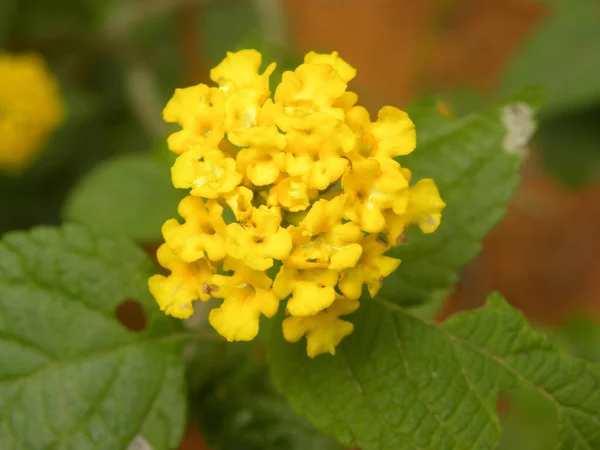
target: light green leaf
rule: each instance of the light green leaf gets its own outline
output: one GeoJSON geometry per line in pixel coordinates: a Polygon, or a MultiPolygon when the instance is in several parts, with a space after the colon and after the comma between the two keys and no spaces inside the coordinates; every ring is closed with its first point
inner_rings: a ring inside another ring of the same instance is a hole
{"type": "Polygon", "coordinates": [[[305,343],[291,344],[284,341],[280,330],[273,333],[269,350],[274,381],[296,410],[304,414],[320,429],[333,434],[345,445],[358,445],[362,450],[445,449],[494,449],[501,431],[495,407],[498,395],[509,388],[521,386],[534,389],[552,403],[556,409],[559,423],[559,442],[556,449],[600,449],[600,366],[571,358],[562,353],[543,336],[529,328],[521,314],[506,304],[499,295],[493,295],[482,309],[454,315],[441,325],[425,321],[392,304],[363,300],[361,308],[352,316],[356,330],[340,344],[336,356],[322,355],[310,360],[305,353],[305,343]]]}
{"type": "Polygon", "coordinates": [[[544,113],[552,114],[561,113],[590,106],[600,99],[600,79],[597,75],[600,71],[600,7],[597,0],[546,0],[550,10],[549,17],[535,30],[518,51],[508,66],[501,80],[500,91],[505,92],[528,85],[543,85],[546,93],[546,103],[544,107],[544,113]]]}
{"type": "Polygon", "coordinates": [[[161,237],[161,228],[164,221],[176,215],[177,204],[184,194],[172,186],[169,170],[167,166],[146,154],[120,156],[109,160],[99,165],[81,181],[68,200],[63,214],[66,220],[87,225],[100,232],[110,234],[120,234],[144,243],[159,241],[161,237]]]}
{"type": "MultiPolygon", "coordinates": [[[[408,230],[406,243],[391,250],[390,255],[402,259],[399,269],[386,279],[381,292],[382,296],[401,304],[419,304],[429,299],[433,290],[441,290],[449,287],[457,281],[460,269],[480,252],[482,239],[501,219],[506,211],[506,204],[513,194],[520,180],[521,157],[505,146],[504,139],[511,133],[518,134],[519,130],[509,129],[502,119],[508,105],[497,106],[482,114],[473,114],[453,120],[442,116],[437,110],[435,102],[428,100],[412,106],[408,111],[417,126],[417,148],[412,154],[398,159],[401,164],[413,171],[415,182],[422,177],[434,179],[447,206],[442,215],[441,225],[435,233],[426,236],[415,227],[408,230]]],[[[525,126],[532,117],[523,117],[522,121],[525,126]]]]}
{"type": "Polygon", "coordinates": [[[557,440],[558,430],[556,412],[552,402],[540,395],[532,389],[517,389],[506,394],[509,410],[502,415],[502,433],[498,450],[544,450],[553,449],[557,440]]]}
{"type": "Polygon", "coordinates": [[[582,312],[570,318],[561,328],[556,334],[559,343],[567,350],[579,357],[596,363],[600,363],[600,323],[597,318],[593,318],[582,312]]]}
{"type": "Polygon", "coordinates": [[[0,449],[124,449],[139,435],[156,450],[175,448],[182,436],[185,420],[184,376],[179,344],[171,338],[177,325],[161,313],[148,293],[146,281],[153,267],[143,252],[127,240],[101,237],[80,226],[65,226],[61,228],[37,228],[32,231],[7,234],[0,244],[0,399],[0,449]],[[145,314],[147,327],[136,334],[121,325],[115,314],[116,309],[126,298],[138,302],[145,314]]]}

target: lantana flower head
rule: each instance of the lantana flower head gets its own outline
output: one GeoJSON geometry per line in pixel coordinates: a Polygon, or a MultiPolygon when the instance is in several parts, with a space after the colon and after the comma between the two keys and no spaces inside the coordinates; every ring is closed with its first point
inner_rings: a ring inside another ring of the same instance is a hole
{"type": "Polygon", "coordinates": [[[0,137],[0,170],[13,171],[19,170],[30,164],[42,149],[49,135],[57,128],[64,118],[64,106],[60,98],[58,82],[50,72],[42,58],[36,54],[9,54],[0,52],[0,137]]]}
{"type": "Polygon", "coordinates": [[[358,96],[346,88],[357,72],[335,52],[328,54],[308,53],[300,67],[284,73],[272,96],[268,83],[276,65],[271,64],[261,73],[262,57],[255,49],[231,53],[209,74],[217,86],[200,85],[177,90],[164,111],[164,119],[183,127],[168,139],[170,150],[179,155],[172,169],[173,185],[189,192],[178,208],[183,221],[171,219],[162,227],[165,243],[159,248],[158,262],[171,272],[169,276],[155,275],[149,281],[151,291],[163,312],[185,320],[194,313],[193,302],[211,300],[218,304],[209,314],[209,323],[229,341],[251,340],[258,334],[261,315],[271,319],[281,307],[284,311],[283,337],[291,343],[306,337],[308,355],[335,354],[335,347],[355,329],[351,322],[341,318],[359,309],[364,287],[374,298],[387,276],[397,269],[401,262],[384,254],[394,245],[402,245],[408,226],[417,225],[425,234],[437,230],[445,206],[432,179],[422,179],[411,187],[411,171],[403,165],[402,157],[416,149],[415,125],[404,111],[388,105],[382,108],[373,122],[368,111],[357,104],[358,96]]]}

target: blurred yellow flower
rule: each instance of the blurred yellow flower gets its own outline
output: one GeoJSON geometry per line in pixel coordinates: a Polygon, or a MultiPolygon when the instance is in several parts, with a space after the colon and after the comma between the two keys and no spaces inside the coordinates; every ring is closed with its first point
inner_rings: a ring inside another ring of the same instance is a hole
{"type": "Polygon", "coordinates": [[[180,154],[172,168],[173,185],[190,193],[178,207],[184,223],[171,219],[162,226],[166,243],[159,249],[159,263],[172,271],[170,276],[156,275],[150,279],[150,289],[164,312],[183,319],[192,313],[194,300],[222,299],[221,305],[209,312],[208,322],[229,341],[253,339],[259,332],[259,316],[273,317],[284,301],[286,317],[282,323],[284,339],[294,343],[305,337],[310,358],[322,353],[335,354],[335,348],[353,329],[352,323],[339,318],[358,310],[364,286],[374,298],[386,277],[399,267],[400,261],[383,254],[390,248],[403,242],[406,228],[415,225],[427,234],[438,228],[445,205],[432,179],[423,179],[411,187],[411,171],[396,161],[414,150],[416,145],[415,126],[406,113],[390,105],[381,108],[374,122],[365,108],[357,105],[358,95],[345,89],[357,72],[335,52],[328,54],[307,53],[303,63],[293,71],[286,71],[271,98],[268,81],[275,67],[272,63],[261,73],[262,56],[255,49],[230,53],[210,74],[217,87],[202,85],[177,90],[163,112],[165,120],[181,124],[182,129],[169,137],[169,149],[180,154]]]}
{"type": "Polygon", "coordinates": [[[58,82],[48,69],[42,58],[34,54],[13,55],[0,53],[0,168],[11,171],[18,170],[30,164],[42,149],[50,133],[54,131],[63,120],[65,114],[64,107],[60,97],[58,82]]]}

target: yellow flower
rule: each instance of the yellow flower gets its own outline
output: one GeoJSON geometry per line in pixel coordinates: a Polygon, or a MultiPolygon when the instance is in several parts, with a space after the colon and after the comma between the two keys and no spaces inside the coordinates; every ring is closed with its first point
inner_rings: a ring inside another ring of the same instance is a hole
{"type": "Polygon", "coordinates": [[[180,319],[185,319],[191,316],[194,310],[192,303],[197,300],[208,301],[211,297],[210,292],[213,287],[210,282],[213,274],[212,268],[206,260],[200,260],[188,263],[179,258],[167,244],[162,244],[157,251],[157,258],[160,265],[172,272],[169,276],[155,275],[148,280],[149,289],[159,305],[161,310],[167,314],[180,319]]]}
{"type": "Polygon", "coordinates": [[[345,214],[348,219],[357,222],[363,231],[370,233],[377,233],[383,230],[386,224],[383,210],[391,209],[397,214],[403,214],[406,210],[408,199],[408,182],[398,163],[391,159],[378,160],[374,158],[367,159],[357,160],[352,163],[352,169],[345,174],[342,179],[342,185],[344,192],[348,194],[349,200],[345,209],[345,214]]]}
{"type": "Polygon", "coordinates": [[[304,62],[308,64],[328,64],[333,67],[342,80],[347,83],[353,79],[356,75],[357,71],[339,56],[339,52],[335,51],[330,54],[321,54],[311,51],[305,55],[304,62]]]}
{"type": "Polygon", "coordinates": [[[225,117],[224,100],[223,94],[217,88],[211,88],[204,84],[182,89],[177,89],[163,111],[163,118],[166,122],[180,124],[183,129],[170,135],[167,141],[170,150],[178,154],[205,142],[209,146],[217,146],[224,136],[223,121],[225,117]]]}
{"type": "Polygon", "coordinates": [[[348,269],[342,272],[338,286],[342,293],[349,298],[354,299],[360,298],[363,284],[367,285],[370,294],[372,298],[376,296],[385,278],[397,269],[401,261],[397,259],[382,255],[389,249],[389,245],[380,237],[376,234],[372,234],[363,239],[362,245],[363,249],[362,255],[356,266],[348,269]]]}
{"type": "Polygon", "coordinates": [[[262,147],[272,149],[281,150],[285,148],[286,144],[286,136],[278,131],[277,126],[264,124],[263,125],[237,129],[228,133],[228,140],[238,147],[262,147]]]}
{"type": "Polygon", "coordinates": [[[189,150],[179,156],[172,168],[172,180],[175,187],[186,189],[192,188],[190,192],[193,195],[208,198],[216,198],[221,195],[230,193],[239,185],[243,176],[236,171],[236,163],[235,159],[229,157],[225,157],[221,151],[208,148],[189,150]]]}
{"type": "MultiPolygon", "coordinates": [[[[251,89],[244,89],[230,94],[226,101],[226,115],[224,121],[224,127],[227,132],[241,132],[245,129],[258,126],[259,122],[259,113],[264,100],[264,96],[259,91],[251,89]]],[[[232,141],[236,145],[240,145],[236,142],[232,141]]]]}
{"type": "Polygon", "coordinates": [[[378,118],[376,122],[371,122],[369,112],[363,106],[354,106],[346,113],[346,122],[358,136],[356,150],[358,154],[364,157],[374,157],[379,160],[410,154],[416,148],[416,134],[414,124],[405,112],[395,107],[387,106],[380,109],[378,113],[378,118]]]}
{"type": "Polygon", "coordinates": [[[409,189],[409,202],[405,213],[400,215],[391,212],[386,214],[386,235],[391,242],[397,245],[402,242],[406,226],[410,224],[417,224],[423,233],[433,233],[438,227],[440,223],[442,211],[446,206],[440,197],[438,190],[432,179],[423,179],[409,189]]]}
{"type": "Polygon", "coordinates": [[[287,177],[276,183],[271,189],[269,193],[268,202],[269,206],[282,206],[291,212],[296,212],[305,210],[310,206],[310,202],[318,195],[317,189],[310,189],[306,183],[299,177],[287,177]]]}
{"type": "Polygon", "coordinates": [[[229,276],[219,275],[214,275],[211,282],[216,287],[212,293],[213,297],[224,299],[223,303],[217,308],[210,311],[209,316],[209,322],[217,331],[229,341],[248,341],[255,338],[259,330],[259,319],[261,314],[269,318],[276,314],[278,307],[279,301],[270,288],[272,281],[264,272],[253,270],[238,261],[228,259],[224,266],[225,270],[233,270],[233,275],[229,276]]]}
{"type": "Polygon", "coordinates": [[[41,57],[34,54],[14,55],[0,53],[0,169],[12,171],[18,170],[30,164],[42,149],[48,136],[54,131],[63,120],[64,116],[64,108],[59,95],[59,87],[57,81],[49,71],[41,57]]]}
{"type": "Polygon", "coordinates": [[[416,134],[414,124],[406,112],[391,106],[385,106],[378,111],[378,118],[376,122],[372,124],[372,131],[377,143],[374,155],[377,158],[387,157],[392,158],[410,153],[416,148],[416,134]]]}
{"type": "Polygon", "coordinates": [[[214,200],[210,200],[205,203],[200,197],[187,196],[179,203],[178,212],[185,221],[182,225],[175,219],[170,219],[163,224],[162,232],[166,242],[183,261],[192,262],[205,257],[214,262],[224,258],[227,254],[224,248],[226,232],[226,226],[222,216],[223,208],[214,200]]]}
{"type": "Polygon", "coordinates": [[[333,103],[333,108],[340,108],[346,113],[353,107],[354,107],[358,100],[358,96],[356,93],[347,91],[339,98],[333,103]]]}
{"type": "Polygon", "coordinates": [[[337,196],[331,201],[321,199],[315,203],[301,223],[297,228],[291,227],[294,238],[295,247],[286,263],[290,266],[300,269],[325,268],[337,271],[354,266],[361,256],[362,248],[358,242],[362,239],[363,234],[358,226],[353,222],[341,223],[346,196],[337,196]]]}
{"type": "Polygon", "coordinates": [[[307,354],[311,359],[320,354],[329,353],[335,356],[335,348],[341,341],[345,337],[352,333],[354,327],[352,323],[339,319],[339,316],[350,314],[359,308],[359,301],[337,296],[335,301],[331,306],[315,315],[304,317],[287,317],[282,323],[284,338],[289,342],[296,342],[306,335],[307,343],[307,354]]]}
{"type": "Polygon", "coordinates": [[[310,188],[320,190],[326,189],[334,182],[342,176],[348,166],[348,161],[343,155],[352,150],[355,145],[355,138],[351,129],[341,121],[323,113],[317,112],[310,115],[306,120],[306,130],[291,130],[286,134],[287,144],[283,161],[285,170],[290,176],[299,177],[310,188]]]}
{"type": "Polygon", "coordinates": [[[337,271],[352,267],[356,264],[360,257],[362,252],[362,248],[359,242],[363,235],[359,227],[354,223],[349,222],[336,224],[330,232],[324,233],[315,238],[306,238],[297,240],[298,244],[290,255],[288,264],[301,269],[318,268],[326,268],[337,271]]]}
{"type": "Polygon", "coordinates": [[[227,52],[227,57],[217,66],[211,70],[210,75],[211,80],[218,84],[220,89],[226,93],[234,92],[241,89],[247,88],[255,90],[259,92],[266,97],[269,92],[269,78],[275,69],[276,65],[274,62],[268,66],[263,74],[258,73],[262,60],[261,54],[258,51],[251,49],[234,52],[227,52]]]}
{"type": "Polygon", "coordinates": [[[371,128],[371,122],[370,115],[366,108],[359,106],[352,106],[347,112],[345,118],[345,122],[352,130],[356,136],[356,141],[355,152],[362,157],[369,157],[373,156],[375,148],[377,144],[376,140],[371,128]]]}
{"type": "Polygon", "coordinates": [[[238,171],[246,176],[251,183],[256,186],[266,186],[275,183],[281,173],[283,154],[277,150],[270,150],[266,148],[259,148],[253,147],[240,150],[237,156],[238,171]]]}
{"type": "Polygon", "coordinates": [[[258,334],[260,316],[275,316],[280,301],[285,301],[284,339],[294,343],[306,336],[308,356],[335,352],[335,348],[353,329],[353,324],[339,318],[358,309],[364,284],[372,297],[377,294],[385,278],[398,268],[400,261],[383,255],[391,246],[403,243],[407,226],[417,225],[427,234],[438,228],[444,204],[433,181],[425,178],[410,188],[411,172],[394,159],[413,152],[416,143],[415,126],[406,113],[389,105],[381,108],[374,122],[365,108],[357,105],[358,95],[345,89],[357,72],[335,52],[328,54],[308,53],[299,67],[284,73],[272,99],[268,84],[274,63],[260,74],[261,56],[255,49],[232,52],[209,74],[218,87],[202,85],[177,90],[164,111],[165,120],[181,124],[182,130],[168,137],[169,147],[179,155],[171,170],[173,186],[191,191],[178,207],[183,223],[171,218],[162,226],[165,242],[158,254],[162,264],[173,272],[169,276],[155,275],[148,284],[161,309],[180,318],[190,316],[194,299],[222,298],[221,305],[209,312],[209,323],[228,340],[251,340],[258,334]]]}
{"type": "Polygon", "coordinates": [[[441,219],[441,211],[447,206],[440,197],[439,192],[433,180],[429,179],[423,179],[409,189],[409,202],[407,212],[410,223],[416,223],[424,233],[433,233],[439,226],[441,219]]]}
{"type": "Polygon", "coordinates": [[[328,64],[302,64],[293,72],[289,71],[283,72],[282,81],[276,89],[274,98],[276,108],[275,119],[278,127],[284,131],[292,129],[306,129],[307,125],[305,120],[310,114],[320,111],[342,120],[344,119],[344,112],[342,108],[333,106],[335,102],[343,96],[347,85],[333,67],[328,64]]]}
{"type": "Polygon", "coordinates": [[[252,269],[263,271],[273,266],[273,259],[282,260],[288,257],[292,247],[292,239],[288,230],[280,227],[281,219],[281,212],[276,208],[270,208],[266,206],[261,206],[253,211],[250,219],[243,223],[232,223],[227,226],[227,239],[225,249],[230,256],[243,262],[252,269]]]}
{"type": "Polygon", "coordinates": [[[335,286],[340,275],[337,271],[325,269],[312,269],[308,270],[298,269],[289,266],[284,263],[275,278],[273,285],[273,290],[279,299],[284,299],[291,294],[291,298],[287,301],[287,309],[290,314],[294,316],[308,316],[316,314],[331,305],[335,299],[335,286]]]}
{"type": "Polygon", "coordinates": [[[225,201],[238,221],[243,221],[251,215],[253,208],[252,201],[254,194],[251,190],[244,186],[238,186],[235,190],[228,194],[224,194],[225,201]]]}
{"type": "Polygon", "coordinates": [[[277,131],[277,127],[257,127],[253,128],[249,128],[247,133],[243,134],[240,144],[249,145],[249,147],[241,149],[237,155],[237,170],[246,176],[250,182],[256,186],[264,186],[275,183],[280,174],[280,170],[282,166],[283,153],[281,151],[286,145],[285,136],[277,131]]]}

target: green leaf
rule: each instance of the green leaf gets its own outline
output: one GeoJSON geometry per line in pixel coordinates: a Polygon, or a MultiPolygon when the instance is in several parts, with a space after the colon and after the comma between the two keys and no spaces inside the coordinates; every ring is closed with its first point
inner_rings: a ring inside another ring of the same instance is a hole
{"type": "Polygon", "coordinates": [[[67,225],[61,228],[37,228],[32,231],[7,234],[0,244],[0,380],[0,449],[125,449],[135,437],[144,438],[155,450],[175,448],[182,436],[185,423],[184,377],[179,345],[171,336],[178,326],[160,312],[148,293],[146,281],[153,268],[145,254],[128,240],[101,237],[80,226],[67,225]],[[116,308],[126,299],[136,301],[144,311],[146,328],[137,334],[129,330],[116,319],[116,308]]]}
{"type": "MultiPolygon", "coordinates": [[[[518,389],[508,393],[507,398],[508,409],[502,416],[502,435],[499,450],[510,450],[523,448],[529,450],[546,450],[552,447],[556,440],[557,422],[556,411],[552,402],[530,389],[518,389]]],[[[549,329],[550,336],[557,346],[572,355],[596,363],[600,363],[600,325],[590,318],[579,314],[572,317],[558,329],[549,329]]]]}
{"type": "Polygon", "coordinates": [[[173,187],[170,178],[170,172],[167,166],[148,155],[141,154],[116,157],[101,164],[85,177],[71,194],[64,210],[65,220],[85,224],[102,233],[123,235],[144,243],[161,240],[161,228],[164,221],[176,215],[177,203],[184,195],[173,187]]]}
{"type": "Polygon", "coordinates": [[[600,98],[600,80],[598,76],[600,69],[600,10],[597,0],[548,0],[550,15],[521,47],[508,66],[500,84],[500,91],[505,92],[527,85],[542,84],[546,91],[547,101],[544,107],[544,112],[550,114],[562,113],[592,105],[600,98]]]}
{"type": "Polygon", "coordinates": [[[532,389],[517,389],[507,394],[508,411],[503,418],[502,425],[502,433],[498,450],[512,450],[516,449],[537,450],[546,450],[554,448],[557,441],[557,434],[558,430],[556,412],[552,402],[540,395],[532,389]]]}
{"type": "Polygon", "coordinates": [[[572,115],[548,118],[541,123],[536,135],[535,140],[540,149],[543,161],[547,169],[568,187],[573,188],[581,187],[600,177],[600,130],[598,126],[600,122],[600,107],[596,109],[572,115]]]}
{"type": "MultiPolygon", "coordinates": [[[[440,227],[433,234],[425,235],[417,228],[408,229],[406,243],[391,250],[390,255],[402,259],[399,269],[385,280],[380,295],[400,304],[419,304],[429,299],[433,290],[442,290],[451,286],[457,281],[460,269],[480,252],[482,239],[501,219],[506,211],[506,204],[513,194],[520,180],[521,157],[505,148],[503,141],[509,131],[503,120],[503,114],[507,105],[497,106],[482,114],[473,114],[451,120],[439,114],[435,101],[427,100],[411,106],[408,111],[416,125],[418,142],[416,150],[410,155],[398,158],[401,164],[413,171],[415,182],[422,177],[434,179],[447,206],[443,213],[440,227]]],[[[524,117],[523,124],[531,119],[524,117]]],[[[509,105],[520,103],[516,101],[509,105]]]]}
{"type": "Polygon", "coordinates": [[[505,303],[499,295],[493,295],[482,309],[453,315],[441,326],[421,319],[393,304],[363,300],[361,308],[352,316],[356,330],[340,344],[336,356],[322,355],[310,360],[305,353],[305,343],[291,344],[284,342],[281,331],[273,333],[269,350],[274,381],[296,410],[304,414],[320,429],[333,434],[345,445],[358,445],[362,450],[445,449],[493,449],[498,442],[500,430],[496,409],[497,396],[509,388],[522,386],[534,389],[551,402],[556,409],[559,423],[559,440],[556,449],[600,449],[600,366],[571,358],[562,353],[543,336],[529,328],[522,315],[505,303]]]}

